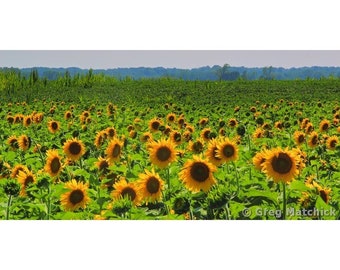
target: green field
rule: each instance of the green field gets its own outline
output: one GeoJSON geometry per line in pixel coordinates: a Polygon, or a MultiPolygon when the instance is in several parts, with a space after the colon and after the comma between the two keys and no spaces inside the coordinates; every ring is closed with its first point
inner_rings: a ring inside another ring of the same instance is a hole
{"type": "Polygon", "coordinates": [[[106,76],[89,74],[73,78],[63,77],[51,82],[32,75],[29,79],[10,72],[0,74],[1,105],[0,110],[1,127],[0,132],[0,219],[47,219],[51,220],[70,219],[166,219],[194,219],[198,220],[219,219],[339,219],[340,151],[338,139],[340,131],[340,107],[338,99],[340,92],[340,79],[331,79],[284,81],[268,80],[246,81],[185,81],[168,78],[135,80],[128,78],[121,80],[106,76]]]}

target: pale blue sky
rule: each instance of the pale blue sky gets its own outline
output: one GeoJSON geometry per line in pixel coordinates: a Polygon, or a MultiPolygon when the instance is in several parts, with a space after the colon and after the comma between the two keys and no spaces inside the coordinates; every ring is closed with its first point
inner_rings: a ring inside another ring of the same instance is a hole
{"type": "Polygon", "coordinates": [[[340,51],[318,50],[320,51],[302,50],[226,50],[222,51],[216,50],[120,50],[110,50],[112,51],[98,50],[87,51],[85,50],[30,50],[0,50],[0,67],[16,67],[20,68],[29,67],[77,67],[84,68],[105,69],[121,67],[160,67],[193,68],[205,66],[222,65],[227,63],[233,66],[260,67],[269,66],[289,68],[291,67],[314,66],[340,66],[340,51]]]}

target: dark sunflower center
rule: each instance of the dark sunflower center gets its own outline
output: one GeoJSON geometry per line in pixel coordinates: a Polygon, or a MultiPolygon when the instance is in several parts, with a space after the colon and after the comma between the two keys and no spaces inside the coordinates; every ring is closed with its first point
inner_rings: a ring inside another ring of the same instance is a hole
{"type": "Polygon", "coordinates": [[[175,133],[174,135],[174,139],[176,142],[180,142],[181,140],[181,134],[179,133],[175,133]]]}
{"type": "Polygon", "coordinates": [[[103,171],[107,171],[107,169],[109,166],[108,162],[106,161],[102,161],[99,165],[99,170],[103,171]]]}
{"type": "Polygon", "coordinates": [[[330,127],[329,126],[326,122],[324,125],[323,123],[322,130],[326,130],[330,127]]]}
{"type": "Polygon", "coordinates": [[[320,190],[320,195],[321,197],[325,203],[328,203],[328,198],[327,194],[324,190],[320,190]]]}
{"type": "Polygon", "coordinates": [[[147,182],[146,187],[149,193],[153,194],[158,192],[160,187],[160,185],[159,181],[155,176],[154,178],[153,176],[149,178],[147,182]]]}
{"type": "Polygon", "coordinates": [[[170,120],[168,121],[174,121],[174,116],[170,115],[168,119],[170,120]]]}
{"type": "Polygon", "coordinates": [[[153,121],[151,125],[154,130],[158,130],[158,129],[160,125],[161,124],[157,121],[154,121],[154,123],[153,121]]]}
{"type": "Polygon", "coordinates": [[[209,178],[209,174],[210,172],[209,168],[205,163],[199,162],[195,162],[191,167],[190,172],[191,178],[198,182],[204,182],[209,178]]]}
{"type": "Polygon", "coordinates": [[[231,145],[225,145],[223,148],[223,154],[227,157],[232,157],[234,155],[235,151],[234,147],[231,145]]]}
{"type": "Polygon", "coordinates": [[[116,144],[115,144],[112,151],[112,156],[114,157],[118,157],[120,153],[121,149],[120,145],[116,144]]]}
{"type": "Polygon", "coordinates": [[[72,191],[70,195],[69,200],[73,205],[75,205],[81,202],[84,198],[84,193],[80,190],[76,190],[72,191]]]}
{"type": "Polygon", "coordinates": [[[171,154],[171,152],[169,148],[165,146],[160,147],[157,151],[156,156],[159,161],[166,161],[170,158],[171,154]]]}
{"type": "Polygon", "coordinates": [[[13,117],[9,117],[8,119],[7,117],[8,122],[12,124],[14,122],[14,118],[13,117]]]}
{"type": "Polygon", "coordinates": [[[203,138],[209,139],[210,131],[208,130],[206,131],[205,131],[203,135],[205,137],[203,138]]]}
{"type": "Polygon", "coordinates": [[[330,146],[331,148],[335,148],[337,143],[336,140],[331,140],[330,142],[330,146]]]}
{"type": "Polygon", "coordinates": [[[59,158],[58,157],[54,157],[56,158],[53,158],[52,162],[51,160],[50,168],[52,172],[53,173],[57,173],[59,170],[61,166],[61,163],[59,158]]]}
{"type": "Polygon", "coordinates": [[[10,143],[11,147],[16,148],[18,148],[18,143],[17,139],[14,139],[10,141],[10,143]]]}
{"type": "Polygon", "coordinates": [[[115,135],[115,130],[113,129],[109,129],[108,132],[109,136],[112,137],[115,135]]]}
{"type": "Polygon", "coordinates": [[[274,171],[281,174],[284,174],[289,173],[293,165],[293,163],[289,155],[285,153],[279,153],[278,157],[275,156],[272,161],[272,166],[274,171]]]}
{"type": "Polygon", "coordinates": [[[230,122],[230,126],[235,126],[236,124],[237,123],[233,120],[231,121],[230,122]]]}
{"type": "Polygon", "coordinates": [[[27,138],[25,137],[24,136],[23,141],[24,146],[28,146],[28,142],[29,143],[27,138]]]}
{"type": "Polygon", "coordinates": [[[78,155],[81,151],[81,145],[77,142],[72,142],[69,147],[69,150],[72,155],[78,155]]]}
{"type": "Polygon", "coordinates": [[[34,182],[33,179],[34,178],[30,175],[28,176],[27,176],[24,182],[24,185],[25,187],[29,185],[29,184],[34,182]]]}
{"type": "Polygon", "coordinates": [[[122,198],[123,197],[128,196],[131,201],[133,201],[136,197],[136,193],[134,189],[130,187],[126,187],[126,189],[125,187],[121,193],[122,198]]]}
{"type": "Polygon", "coordinates": [[[304,142],[304,138],[305,140],[304,135],[301,134],[300,136],[299,134],[298,141],[300,143],[304,142]]]}
{"type": "Polygon", "coordinates": [[[56,122],[52,122],[51,126],[53,130],[57,130],[58,128],[58,124],[56,122]]]}
{"type": "Polygon", "coordinates": [[[313,145],[317,144],[318,140],[318,137],[317,136],[313,136],[311,141],[313,145]]]}
{"type": "Polygon", "coordinates": [[[26,121],[26,122],[28,125],[31,124],[31,119],[29,117],[26,121]]]}
{"type": "Polygon", "coordinates": [[[195,152],[201,152],[203,150],[203,146],[201,142],[196,142],[193,144],[193,148],[195,152]]]}

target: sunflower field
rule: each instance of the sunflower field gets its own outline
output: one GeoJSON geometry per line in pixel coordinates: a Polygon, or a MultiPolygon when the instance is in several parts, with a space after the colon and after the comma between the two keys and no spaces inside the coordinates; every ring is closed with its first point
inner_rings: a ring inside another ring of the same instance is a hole
{"type": "Polygon", "coordinates": [[[300,219],[339,219],[340,187],[340,146],[339,142],[340,126],[340,105],[338,101],[340,90],[340,81],[336,79],[281,81],[271,80],[221,82],[185,81],[167,78],[134,80],[130,78],[120,79],[98,75],[59,79],[51,81],[38,78],[32,81],[11,73],[0,76],[1,85],[0,128],[0,218],[15,220],[29,219],[48,220],[62,220],[69,219],[92,220],[128,219],[137,220],[171,220],[300,219]]]}

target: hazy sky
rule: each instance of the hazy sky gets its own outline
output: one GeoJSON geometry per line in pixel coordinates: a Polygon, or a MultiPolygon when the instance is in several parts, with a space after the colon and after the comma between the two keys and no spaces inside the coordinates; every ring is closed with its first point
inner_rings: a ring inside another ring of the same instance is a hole
{"type": "Polygon", "coordinates": [[[222,65],[226,63],[232,66],[259,67],[269,66],[289,68],[292,67],[315,66],[340,66],[340,51],[321,50],[317,51],[305,50],[237,50],[239,51],[227,50],[222,51],[214,50],[131,50],[114,50],[110,51],[98,50],[87,51],[85,50],[75,50],[71,51],[63,50],[34,50],[28,51],[20,50],[0,50],[0,67],[16,67],[20,68],[27,67],[77,67],[84,68],[105,69],[121,67],[160,67],[193,68],[205,66],[222,65]]]}

